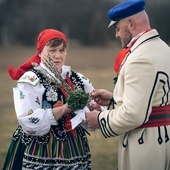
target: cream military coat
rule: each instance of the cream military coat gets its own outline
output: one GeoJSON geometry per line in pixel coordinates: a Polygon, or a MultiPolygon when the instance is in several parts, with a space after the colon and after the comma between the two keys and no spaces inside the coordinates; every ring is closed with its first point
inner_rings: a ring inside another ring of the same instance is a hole
{"type": "Polygon", "coordinates": [[[122,63],[119,73],[117,82],[113,93],[113,97],[116,103],[115,109],[104,111],[99,114],[98,119],[102,133],[106,137],[120,136],[118,154],[118,170],[170,170],[170,126],[166,126],[143,128],[137,128],[148,121],[153,106],[163,106],[170,103],[170,62],[170,48],[161,40],[157,31],[154,29],[142,35],[135,43],[132,47],[129,53],[122,63]]]}

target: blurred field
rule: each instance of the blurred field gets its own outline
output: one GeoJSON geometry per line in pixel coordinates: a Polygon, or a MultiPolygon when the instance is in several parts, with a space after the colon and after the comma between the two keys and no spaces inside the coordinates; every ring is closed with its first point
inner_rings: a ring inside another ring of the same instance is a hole
{"type": "MultiPolygon", "coordinates": [[[[16,46],[0,48],[0,55],[1,59],[0,66],[0,76],[1,80],[0,87],[0,106],[1,110],[0,125],[0,169],[3,163],[8,146],[13,132],[17,126],[17,122],[14,110],[13,104],[12,87],[14,83],[10,78],[7,73],[7,69],[10,64],[17,67],[29,57],[35,54],[35,49],[30,47],[16,46]]],[[[86,47],[74,46],[70,45],[67,58],[66,64],[71,65],[74,70],[83,74],[89,78],[93,84],[94,88],[104,88],[108,90],[112,91],[113,87],[113,81],[114,73],[112,68],[114,57],[117,53],[119,49],[119,46],[113,44],[112,47],[86,47]]],[[[101,134],[99,130],[95,132],[91,132],[91,136],[88,136],[92,154],[92,166],[93,170],[112,170],[116,169],[117,163],[117,138],[105,139],[101,134]]]]}

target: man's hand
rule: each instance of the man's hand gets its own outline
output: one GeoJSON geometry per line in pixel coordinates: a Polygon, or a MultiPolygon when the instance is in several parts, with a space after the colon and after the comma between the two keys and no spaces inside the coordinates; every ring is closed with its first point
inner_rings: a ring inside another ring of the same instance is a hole
{"type": "Polygon", "coordinates": [[[86,114],[86,119],[88,127],[88,128],[95,129],[99,128],[98,120],[97,119],[99,112],[100,111],[95,110],[94,111],[88,112],[86,114]]]}
{"type": "Polygon", "coordinates": [[[110,100],[113,96],[114,95],[110,92],[106,90],[102,89],[98,89],[94,90],[91,94],[91,98],[95,100],[94,101],[98,104],[102,106],[108,106],[110,102],[110,100]]]}

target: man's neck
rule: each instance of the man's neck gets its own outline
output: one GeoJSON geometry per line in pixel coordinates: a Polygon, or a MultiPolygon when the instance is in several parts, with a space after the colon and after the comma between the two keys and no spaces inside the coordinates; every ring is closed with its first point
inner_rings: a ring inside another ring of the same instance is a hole
{"type": "Polygon", "coordinates": [[[147,32],[151,30],[151,29],[152,28],[148,29],[138,34],[134,37],[132,39],[127,46],[128,48],[133,46],[133,45],[137,40],[138,39],[144,34],[147,32]]]}

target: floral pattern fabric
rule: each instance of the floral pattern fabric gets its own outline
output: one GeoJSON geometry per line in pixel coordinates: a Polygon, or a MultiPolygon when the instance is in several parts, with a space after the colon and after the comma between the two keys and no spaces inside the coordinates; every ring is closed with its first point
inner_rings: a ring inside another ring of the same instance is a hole
{"type": "MultiPolygon", "coordinates": [[[[19,125],[14,134],[9,148],[4,166],[4,168],[19,169],[42,169],[42,167],[46,169],[84,169],[91,170],[90,150],[84,128],[82,126],[78,126],[73,130],[67,129],[65,124],[69,124],[69,119],[74,117],[76,113],[72,112],[70,113],[69,118],[65,115],[60,119],[56,121],[52,113],[52,109],[56,104],[66,103],[66,99],[61,90],[54,84],[42,74],[43,70],[48,69],[42,64],[40,64],[39,68],[35,67],[35,68],[25,73],[16,84],[17,85],[13,88],[15,109],[19,125]]],[[[70,79],[76,87],[84,90],[89,93],[93,90],[93,86],[91,85],[90,81],[81,74],[75,72],[71,70],[71,68],[67,66],[63,66],[63,71],[61,75],[65,78],[65,74],[69,74],[70,79]]]]}

